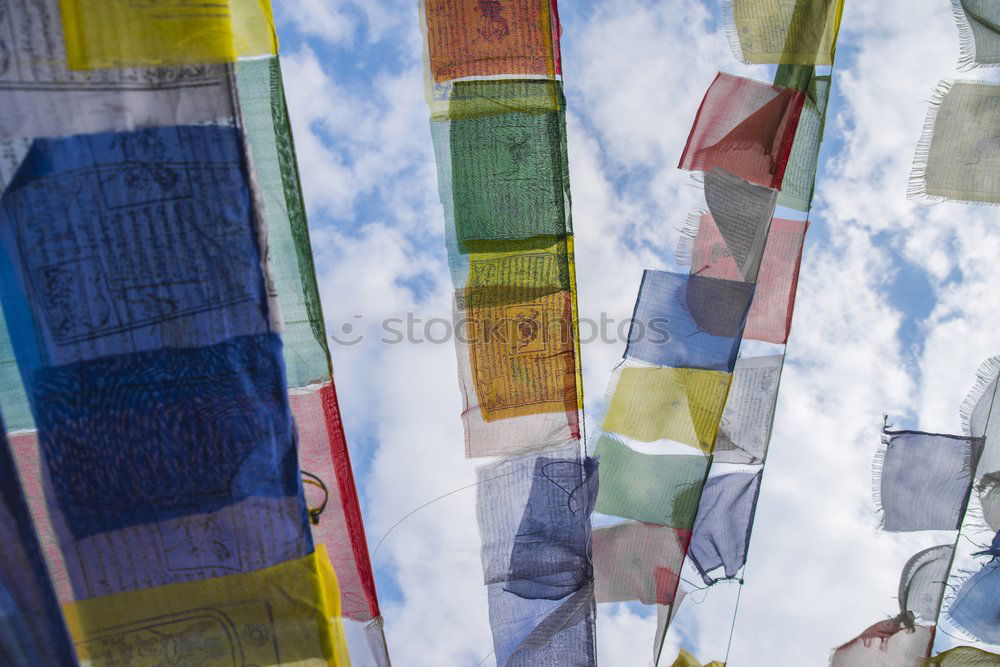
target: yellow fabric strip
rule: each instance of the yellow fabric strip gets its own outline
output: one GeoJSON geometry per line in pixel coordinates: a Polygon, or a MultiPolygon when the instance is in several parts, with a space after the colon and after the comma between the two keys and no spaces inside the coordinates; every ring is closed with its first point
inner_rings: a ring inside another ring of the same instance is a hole
{"type": "Polygon", "coordinates": [[[323,545],[311,555],[259,571],[105,596],[64,605],[63,609],[81,664],[99,667],[128,664],[133,667],[152,667],[167,664],[230,665],[307,665],[344,667],[350,665],[340,616],[338,583],[323,545]]]}
{"type": "MultiPolygon", "coordinates": [[[[680,649],[680,652],[672,667],[703,667],[701,662],[690,653],[683,649],[680,649]]],[[[717,661],[713,661],[703,666],[705,667],[725,667],[725,663],[717,661]]]]}
{"type": "Polygon", "coordinates": [[[269,0],[159,0],[155,2],[136,0],[60,0],[68,67],[75,69],[163,66],[233,62],[239,57],[273,54],[278,50],[269,0]]]}
{"type": "Polygon", "coordinates": [[[843,0],[732,0],[733,24],[730,29],[739,44],[739,51],[742,59],[750,63],[767,64],[832,65],[843,9],[843,0]]]}
{"type": "Polygon", "coordinates": [[[726,401],[732,376],[726,372],[678,368],[624,368],[615,390],[603,429],[645,442],[668,439],[698,448],[707,454],[712,453],[720,420],[726,401]]]}

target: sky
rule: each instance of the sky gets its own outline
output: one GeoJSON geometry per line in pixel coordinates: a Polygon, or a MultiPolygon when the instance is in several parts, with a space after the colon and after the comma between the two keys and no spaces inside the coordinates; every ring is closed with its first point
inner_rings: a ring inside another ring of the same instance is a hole
{"type": "MultiPolygon", "coordinates": [[[[1000,351],[993,335],[1000,323],[1000,237],[994,208],[956,204],[921,205],[906,199],[907,180],[933,89],[940,78],[990,78],[992,72],[957,73],[958,37],[948,0],[846,1],[812,221],[803,256],[794,322],[729,661],[730,666],[825,665],[831,649],[899,610],[895,598],[901,566],[918,549],[954,541],[954,533],[882,534],[871,496],[871,465],[884,413],[898,427],[960,433],[959,409],[980,362],[1000,351]]],[[[391,655],[396,664],[412,666],[493,665],[472,484],[477,462],[465,460],[454,344],[450,342],[385,342],[381,327],[385,318],[421,318],[414,331],[439,341],[453,309],[424,82],[417,0],[298,0],[275,3],[286,89],[297,147],[324,310],[331,335],[337,386],[354,465],[391,655]]],[[[770,81],[768,69],[739,64],[729,51],[717,0],[572,0],[560,6],[580,317],[625,319],[631,313],[643,268],[669,268],[684,218],[703,196],[689,174],[675,169],[698,104],[718,70],[770,81]]],[[[635,605],[600,605],[597,625],[601,665],[650,665],[654,616],[635,605]]],[[[582,346],[587,418],[595,426],[604,411],[604,389],[625,342],[597,340],[582,346]]]]}

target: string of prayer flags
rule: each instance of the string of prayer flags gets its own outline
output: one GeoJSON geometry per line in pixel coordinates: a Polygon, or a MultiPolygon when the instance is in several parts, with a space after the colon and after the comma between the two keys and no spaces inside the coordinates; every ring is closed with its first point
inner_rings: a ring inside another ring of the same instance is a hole
{"type": "Polygon", "coordinates": [[[1000,64],[1000,8],[988,0],[952,0],[953,12],[958,25],[960,49],[959,69],[970,69],[980,66],[995,66],[1000,64]]]}
{"type": "Polygon", "coordinates": [[[290,406],[297,430],[299,458],[313,542],[324,545],[337,575],[342,623],[354,661],[368,660],[382,667],[389,662],[358,496],[332,374],[332,367],[320,300],[279,62],[276,55],[237,61],[235,71],[241,119],[250,149],[249,158],[254,172],[256,189],[263,202],[270,275],[283,319],[282,337],[290,406]]]}
{"type": "Polygon", "coordinates": [[[973,475],[982,447],[982,441],[970,437],[934,434],[912,431],[883,431],[882,441],[883,447],[877,455],[874,468],[875,500],[882,513],[882,528],[890,532],[925,530],[957,530],[965,510],[973,475]]]}
{"type": "Polygon", "coordinates": [[[732,371],[754,293],[754,286],[744,282],[646,269],[643,276],[632,319],[625,356],[640,361],[663,366],[714,371],[732,371]]]}
{"type": "Polygon", "coordinates": [[[690,531],[632,521],[627,521],[593,530],[593,558],[595,574],[595,595],[597,603],[610,602],[638,601],[644,604],[670,605],[674,603],[684,557],[690,538],[690,531]]]}
{"type": "Polygon", "coordinates": [[[737,360],[730,389],[722,416],[713,452],[713,462],[739,464],[760,464],[764,462],[771,431],[784,355],[772,355],[760,357],[743,357],[737,360]]]}
{"type": "Polygon", "coordinates": [[[762,477],[762,469],[755,472],[736,472],[708,476],[700,498],[689,551],[689,556],[707,584],[712,584],[719,578],[710,574],[722,566],[726,578],[735,578],[745,563],[747,549],[762,477]]]}
{"type": "Polygon", "coordinates": [[[477,505],[494,653],[498,665],[595,665],[594,587],[590,518],[597,496],[597,461],[582,456],[583,405],[566,137],[566,106],[562,90],[558,14],[554,0],[519,0],[471,3],[460,0],[422,0],[421,10],[425,49],[425,76],[450,272],[455,286],[454,317],[467,457],[505,456],[478,470],[477,505]]]}
{"type": "Polygon", "coordinates": [[[10,5],[1,18],[17,73],[0,84],[9,103],[0,128],[6,147],[0,172],[11,219],[4,222],[4,243],[28,243],[23,254],[9,246],[14,269],[5,276],[2,407],[10,428],[42,430],[15,436],[18,469],[32,473],[29,500],[37,527],[59,545],[45,556],[63,603],[135,590],[155,597],[162,586],[251,572],[313,555],[313,542],[330,544],[336,570],[344,575],[337,612],[366,624],[348,633],[376,665],[388,664],[358,502],[337,405],[277,58],[277,44],[268,0],[239,0],[210,7],[179,0],[147,6],[119,1],[41,0],[10,5]],[[311,491],[307,506],[295,450],[300,452],[311,491]],[[22,325],[36,323],[37,341],[22,325]]]}
{"type": "Polygon", "coordinates": [[[731,48],[736,59],[749,64],[779,64],[832,65],[843,9],[843,0],[795,0],[791,2],[779,0],[728,0],[724,3],[727,11],[726,26],[731,48]]]}
{"type": "Polygon", "coordinates": [[[7,439],[0,433],[0,663],[14,667],[28,667],[32,665],[77,665],[76,658],[45,563],[41,545],[33,525],[31,515],[7,439]]]}
{"type": "Polygon", "coordinates": [[[678,166],[682,169],[707,172],[713,168],[722,168],[749,182],[780,190],[805,97],[802,92],[723,73],[719,73],[707,91],[694,122],[678,166]]]}
{"type": "Polygon", "coordinates": [[[932,657],[925,662],[929,666],[937,665],[943,667],[995,667],[1000,664],[1000,655],[988,652],[978,648],[969,646],[959,646],[932,657]]]}
{"type": "Polygon", "coordinates": [[[942,80],[935,90],[922,135],[917,147],[908,190],[909,198],[933,201],[950,200],[962,202],[1000,204],[1000,144],[995,139],[995,129],[1000,123],[1000,85],[979,82],[942,80]]]}
{"type": "MultiPolygon", "coordinates": [[[[804,240],[808,225],[806,221],[776,219],[770,220],[752,300],[742,338],[781,344],[786,342],[789,334],[804,240]]],[[[678,254],[689,261],[692,274],[728,280],[743,280],[732,254],[731,247],[717,225],[717,219],[707,213],[698,218],[696,230],[690,230],[679,246],[678,254]]]]}
{"type": "Polygon", "coordinates": [[[779,205],[805,212],[810,209],[815,183],[820,146],[824,132],[826,112],[830,96],[831,80],[830,75],[816,75],[814,67],[801,65],[779,65],[775,75],[774,84],[802,91],[805,97],[788,162],[784,175],[778,200],[779,205]]]}

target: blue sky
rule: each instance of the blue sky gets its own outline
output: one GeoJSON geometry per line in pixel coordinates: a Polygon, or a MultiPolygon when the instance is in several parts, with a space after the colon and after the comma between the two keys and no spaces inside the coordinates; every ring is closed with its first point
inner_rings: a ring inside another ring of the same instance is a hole
{"type": "MultiPolygon", "coordinates": [[[[870,468],[883,412],[899,426],[958,433],[958,409],[980,361],[996,352],[1000,242],[994,209],[950,204],[923,207],[905,199],[907,176],[932,89],[940,77],[956,77],[958,42],[948,0],[863,3],[847,0],[812,224],[807,238],[796,314],[730,665],[825,664],[829,650],[897,609],[894,597],[901,565],[917,549],[953,540],[950,534],[880,534],[870,495],[870,468]]],[[[366,336],[358,345],[333,347],[337,381],[371,547],[408,511],[474,481],[474,463],[464,459],[454,347],[450,343],[388,345],[379,341],[379,321],[412,312],[423,318],[451,318],[450,285],[423,79],[417,5],[414,0],[297,0],[276,4],[285,80],[303,178],[326,318],[331,332],[349,322],[366,336]]],[[[768,68],[746,66],[732,59],[719,19],[719,0],[580,0],[562,3],[563,45],[581,315],[628,317],[643,269],[670,266],[683,218],[702,203],[689,175],[675,168],[698,103],[718,69],[770,81],[768,68]]],[[[374,557],[390,652],[401,665],[490,665],[491,643],[479,563],[474,491],[464,489],[428,506],[393,528],[374,557]]],[[[598,624],[602,665],[648,665],[653,620],[633,606],[601,606],[598,624]]],[[[604,388],[624,343],[592,343],[583,350],[589,422],[598,423],[604,388]]],[[[694,624],[691,637],[712,629],[694,624]]]]}

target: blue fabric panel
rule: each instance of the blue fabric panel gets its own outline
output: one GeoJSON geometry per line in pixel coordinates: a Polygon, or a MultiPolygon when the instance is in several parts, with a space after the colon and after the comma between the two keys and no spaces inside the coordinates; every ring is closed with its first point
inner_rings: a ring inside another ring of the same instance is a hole
{"type": "Polygon", "coordinates": [[[748,545],[762,474],[759,470],[755,473],[732,473],[708,477],[704,485],[688,553],[706,583],[711,584],[718,580],[707,573],[724,566],[725,578],[734,578],[745,563],[748,545]]]}
{"type": "Polygon", "coordinates": [[[753,284],[701,276],[651,270],[645,270],[633,315],[625,357],[663,366],[726,371],[733,370],[755,288],[753,284]]]}
{"type": "Polygon", "coordinates": [[[997,558],[1000,554],[1000,532],[995,536],[991,548],[975,555],[989,555],[993,558],[978,572],[973,575],[963,583],[947,612],[948,616],[956,625],[980,640],[994,644],[1000,644],[1000,562],[997,558]]]}
{"type": "MultiPolygon", "coordinates": [[[[217,345],[197,348],[173,348],[114,356],[36,371],[31,394],[43,450],[55,496],[75,538],[194,513],[209,512],[251,497],[293,497],[300,491],[294,431],[287,400],[280,341],[275,333],[237,338],[217,345]]],[[[302,511],[300,530],[308,534],[307,517],[302,511]]]]}
{"type": "Polygon", "coordinates": [[[506,590],[503,584],[488,585],[488,595],[490,622],[493,634],[496,663],[499,667],[592,667],[596,665],[595,624],[596,611],[591,583],[562,600],[526,599],[506,590]]]}
{"type": "Polygon", "coordinates": [[[48,573],[7,440],[0,434],[0,550],[0,664],[11,667],[34,667],[40,665],[77,665],[76,659],[48,573]]]}
{"type": "Polygon", "coordinates": [[[883,511],[883,528],[890,532],[924,530],[958,530],[965,509],[974,471],[981,448],[981,441],[968,437],[925,433],[913,431],[883,432],[885,447],[879,486],[880,503],[883,511]]]}
{"type": "Polygon", "coordinates": [[[565,598],[593,580],[593,570],[590,556],[591,528],[590,521],[597,495],[597,465],[593,459],[587,458],[580,462],[540,457],[536,460],[528,502],[514,540],[506,589],[522,598],[557,600],[565,598]]]}
{"type": "Polygon", "coordinates": [[[21,369],[71,363],[102,356],[167,347],[211,345],[231,337],[269,332],[267,302],[251,198],[238,129],[223,126],[157,128],[54,139],[37,139],[3,197],[0,215],[0,287],[14,348],[21,369]]]}

